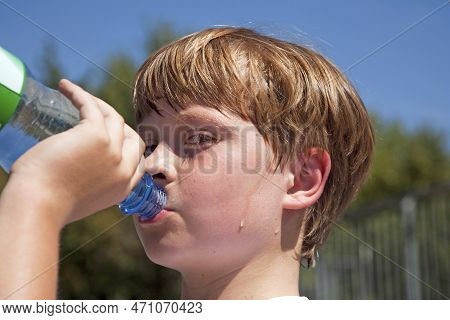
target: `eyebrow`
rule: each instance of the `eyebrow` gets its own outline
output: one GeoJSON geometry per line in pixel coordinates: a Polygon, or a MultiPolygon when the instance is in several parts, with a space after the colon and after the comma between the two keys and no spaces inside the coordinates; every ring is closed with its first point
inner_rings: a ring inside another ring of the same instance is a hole
{"type": "Polygon", "coordinates": [[[237,131],[237,130],[236,126],[230,126],[226,124],[221,120],[215,117],[208,114],[186,113],[179,113],[176,117],[182,122],[198,122],[206,124],[210,124],[211,123],[214,127],[222,129],[225,129],[231,132],[233,132],[237,131]]]}

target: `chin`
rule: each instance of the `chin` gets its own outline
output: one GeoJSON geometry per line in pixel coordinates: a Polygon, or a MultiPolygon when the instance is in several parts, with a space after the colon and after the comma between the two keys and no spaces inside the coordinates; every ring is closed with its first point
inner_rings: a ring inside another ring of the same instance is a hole
{"type": "Polygon", "coordinates": [[[179,246],[164,244],[148,240],[146,243],[142,243],[147,256],[149,260],[156,264],[172,269],[177,270],[181,270],[189,261],[194,260],[194,257],[191,250],[190,250],[184,246],[183,247],[179,246]]]}

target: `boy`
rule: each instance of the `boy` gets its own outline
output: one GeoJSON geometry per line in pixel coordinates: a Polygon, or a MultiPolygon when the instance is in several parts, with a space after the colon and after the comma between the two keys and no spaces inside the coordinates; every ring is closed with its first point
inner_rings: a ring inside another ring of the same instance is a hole
{"type": "Polygon", "coordinates": [[[41,142],[14,163],[9,181],[0,198],[0,250],[4,263],[0,267],[1,298],[54,298],[56,293],[58,235],[63,225],[122,201],[146,170],[156,182],[167,190],[168,198],[166,210],[148,222],[134,216],[137,232],[149,258],[156,263],[178,270],[182,277],[182,299],[265,299],[283,296],[298,296],[299,263],[301,259],[314,266],[316,252],[325,240],[332,222],[348,205],[367,176],[374,148],[374,135],[366,109],[351,84],[333,65],[320,55],[306,48],[258,34],[248,28],[210,28],[180,39],[159,50],[144,63],[138,72],[135,85],[134,103],[140,138],[111,107],[67,81],[61,81],[60,89],[80,110],[82,121],[77,127],[41,142]]]}

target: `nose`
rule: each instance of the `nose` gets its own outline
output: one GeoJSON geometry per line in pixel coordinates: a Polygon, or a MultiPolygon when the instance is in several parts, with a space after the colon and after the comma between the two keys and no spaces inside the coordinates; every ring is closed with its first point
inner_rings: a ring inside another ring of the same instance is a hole
{"type": "Polygon", "coordinates": [[[177,175],[175,165],[175,155],[165,143],[161,142],[157,146],[150,154],[145,161],[145,168],[146,172],[150,174],[158,185],[164,187],[170,183],[176,180],[177,175]]]}

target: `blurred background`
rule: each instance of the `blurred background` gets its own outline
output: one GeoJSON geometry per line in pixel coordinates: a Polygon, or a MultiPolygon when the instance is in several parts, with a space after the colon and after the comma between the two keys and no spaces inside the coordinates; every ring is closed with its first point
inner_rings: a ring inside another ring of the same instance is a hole
{"type": "MultiPolygon", "coordinates": [[[[68,78],[114,106],[131,126],[135,124],[130,105],[134,73],[147,56],[166,43],[179,37],[205,28],[222,25],[248,27],[268,35],[308,46],[322,53],[343,70],[357,88],[371,115],[376,129],[377,143],[373,168],[370,177],[349,209],[335,225],[324,247],[320,250],[318,263],[314,269],[301,268],[300,292],[312,299],[447,299],[450,295],[449,263],[450,141],[450,1],[439,0],[421,1],[234,1],[96,1],[24,1],[0,0],[0,45],[22,59],[39,80],[56,89],[59,78],[68,78]]],[[[62,235],[60,276],[58,297],[64,299],[178,299],[180,290],[179,273],[156,265],[148,260],[140,244],[130,218],[124,218],[114,206],[89,218],[66,227],[62,235]]],[[[0,169],[0,191],[7,182],[7,175],[0,169]]]]}

